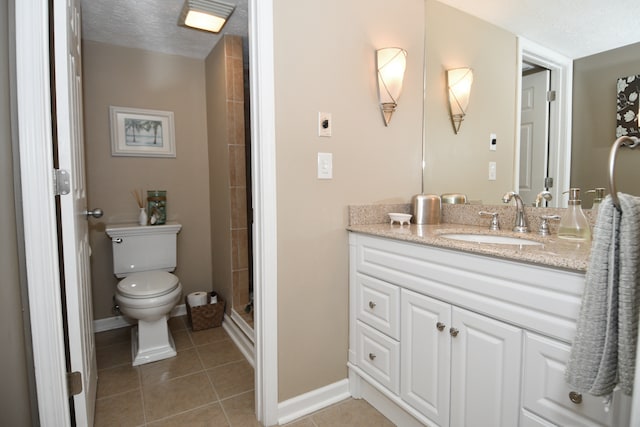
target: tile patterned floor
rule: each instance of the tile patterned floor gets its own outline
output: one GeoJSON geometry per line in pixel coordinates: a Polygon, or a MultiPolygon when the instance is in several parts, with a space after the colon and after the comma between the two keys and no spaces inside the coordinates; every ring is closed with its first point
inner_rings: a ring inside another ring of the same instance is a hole
{"type": "MultiPolygon", "coordinates": [[[[254,374],[252,368],[222,328],[217,328],[194,332],[188,328],[185,317],[171,318],[169,323],[178,353],[177,357],[135,367],[131,367],[130,330],[126,328],[96,333],[98,376],[95,427],[117,426],[122,427],[197,426],[244,427],[261,426],[254,416],[254,374]]],[[[353,427],[385,427],[394,425],[363,400],[348,399],[291,423],[287,427],[332,427],[336,426],[353,427]]]]}

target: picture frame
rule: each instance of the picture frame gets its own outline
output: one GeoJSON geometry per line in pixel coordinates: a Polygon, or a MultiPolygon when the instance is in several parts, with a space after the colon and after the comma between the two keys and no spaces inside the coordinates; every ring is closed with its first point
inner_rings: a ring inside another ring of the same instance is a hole
{"type": "Polygon", "coordinates": [[[176,158],[174,116],[173,112],[147,109],[142,109],[114,106],[110,106],[111,148],[112,156],[157,157],[176,158]]]}
{"type": "Polygon", "coordinates": [[[617,98],[616,127],[616,137],[626,136],[633,137],[640,137],[640,127],[638,121],[640,101],[640,74],[623,77],[617,79],[617,98]]]}

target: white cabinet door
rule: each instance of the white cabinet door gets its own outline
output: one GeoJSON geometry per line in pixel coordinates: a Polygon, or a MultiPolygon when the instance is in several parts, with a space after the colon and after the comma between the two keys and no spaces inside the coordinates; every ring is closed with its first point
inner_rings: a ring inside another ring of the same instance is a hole
{"type": "Polygon", "coordinates": [[[462,309],[454,307],[452,311],[452,325],[455,330],[451,333],[452,360],[451,365],[451,426],[475,426],[510,427],[518,425],[522,334],[521,329],[493,319],[462,309]]]}
{"type": "Polygon", "coordinates": [[[450,361],[450,342],[449,329],[451,325],[451,305],[404,289],[401,296],[401,398],[441,427],[449,425],[450,361]]]}

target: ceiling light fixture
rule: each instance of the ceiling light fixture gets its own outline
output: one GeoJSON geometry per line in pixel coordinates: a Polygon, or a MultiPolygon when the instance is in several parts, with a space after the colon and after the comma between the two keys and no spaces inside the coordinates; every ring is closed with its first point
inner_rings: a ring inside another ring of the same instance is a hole
{"type": "Polygon", "coordinates": [[[186,0],[179,18],[179,25],[186,26],[202,30],[216,33],[220,31],[235,8],[235,5],[230,4],[214,0],[186,0]]]}

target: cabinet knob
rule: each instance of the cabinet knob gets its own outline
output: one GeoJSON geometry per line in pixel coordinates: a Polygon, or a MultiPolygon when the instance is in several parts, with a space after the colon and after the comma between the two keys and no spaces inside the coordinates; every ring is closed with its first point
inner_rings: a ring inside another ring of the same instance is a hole
{"type": "Polygon", "coordinates": [[[370,309],[374,309],[376,307],[376,303],[372,301],[369,301],[368,306],[369,304],[370,309]]]}
{"type": "Polygon", "coordinates": [[[450,330],[449,331],[451,336],[456,337],[458,335],[459,331],[458,329],[454,328],[450,328],[450,330]]]}
{"type": "Polygon", "coordinates": [[[368,353],[370,354],[368,356],[371,361],[373,361],[376,357],[376,355],[372,353],[368,353]]]}
{"type": "Polygon", "coordinates": [[[569,397],[572,403],[573,402],[574,404],[578,404],[582,403],[582,396],[581,394],[574,391],[572,391],[569,393],[569,397]]]}
{"type": "Polygon", "coordinates": [[[446,325],[445,324],[441,322],[437,322],[436,327],[438,331],[443,331],[446,325]]]}

